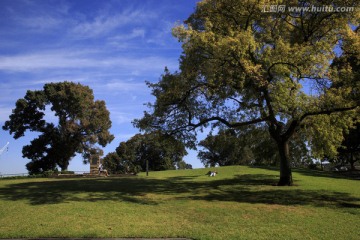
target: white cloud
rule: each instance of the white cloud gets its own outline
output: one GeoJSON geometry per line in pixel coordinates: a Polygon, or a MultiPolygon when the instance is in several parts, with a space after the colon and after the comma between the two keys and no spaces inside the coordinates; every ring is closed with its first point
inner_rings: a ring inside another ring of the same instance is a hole
{"type": "Polygon", "coordinates": [[[86,38],[92,38],[102,36],[122,26],[131,25],[144,22],[144,21],[148,21],[156,17],[154,13],[150,12],[146,12],[139,10],[134,11],[130,9],[128,9],[119,14],[111,16],[107,13],[104,13],[95,17],[92,21],[82,21],[77,24],[69,33],[75,38],[83,39],[86,38]]]}
{"type": "Polygon", "coordinates": [[[32,30],[41,31],[46,30],[54,28],[58,26],[62,23],[61,19],[57,19],[53,17],[49,16],[34,16],[36,17],[26,18],[19,18],[18,21],[19,22],[24,26],[30,28],[34,29],[32,30]]]}
{"type": "Polygon", "coordinates": [[[48,52],[43,52],[28,54],[5,56],[0,56],[0,71],[19,72],[30,72],[42,70],[59,69],[77,69],[88,68],[92,69],[96,68],[100,69],[109,68],[120,68],[129,72],[135,72],[137,73],[147,71],[158,71],[164,69],[165,66],[176,68],[177,64],[173,59],[157,56],[147,56],[141,57],[125,56],[111,57],[105,56],[107,52],[99,52],[96,54],[93,53],[89,54],[89,51],[82,51],[74,52],[70,50],[56,50],[48,52]]]}
{"type": "Polygon", "coordinates": [[[160,24],[159,23],[158,28],[153,30],[153,34],[147,39],[147,43],[150,43],[162,46],[167,46],[172,45],[176,42],[177,43],[178,41],[173,37],[172,36],[172,28],[174,27],[174,23],[168,22],[169,21],[164,21],[160,24]]]}
{"type": "Polygon", "coordinates": [[[148,90],[148,88],[144,82],[138,83],[140,82],[127,82],[121,81],[117,80],[119,81],[112,81],[105,84],[106,89],[114,91],[124,91],[128,92],[131,91],[135,91],[139,92],[140,91],[144,91],[148,90]]]}
{"type": "Polygon", "coordinates": [[[124,112],[122,112],[117,109],[115,109],[109,108],[110,113],[110,117],[113,123],[118,124],[129,123],[134,120],[135,117],[134,116],[132,113],[124,112]]]}
{"type": "Polygon", "coordinates": [[[53,3],[48,2],[50,1],[45,1],[40,4],[36,1],[23,1],[16,1],[20,6],[7,6],[5,9],[7,10],[9,19],[11,24],[15,24],[18,31],[23,32],[39,33],[40,32],[48,33],[60,27],[68,25],[72,21],[67,16],[69,12],[70,6],[68,3],[59,1],[54,8],[53,3]]]}
{"type": "Polygon", "coordinates": [[[18,55],[8,56],[0,56],[0,70],[7,71],[15,71],[13,72],[21,71],[19,72],[26,71],[24,72],[44,69],[63,68],[93,67],[93,62],[79,55],[77,56],[70,52],[58,51],[53,51],[51,52],[38,53],[18,55]]]}
{"type": "Polygon", "coordinates": [[[115,43],[123,41],[128,41],[137,38],[144,38],[145,36],[145,30],[141,28],[134,28],[130,33],[126,34],[119,34],[115,36],[109,38],[109,42],[111,43],[115,43]]]}

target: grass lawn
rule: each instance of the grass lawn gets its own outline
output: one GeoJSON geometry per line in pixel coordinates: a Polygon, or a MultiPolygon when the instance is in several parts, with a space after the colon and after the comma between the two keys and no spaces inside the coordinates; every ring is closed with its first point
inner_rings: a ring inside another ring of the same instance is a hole
{"type": "Polygon", "coordinates": [[[149,178],[142,174],[136,177],[121,178],[69,179],[25,179],[0,181],[0,238],[79,237],[182,237],[197,239],[360,239],[360,191],[359,180],[336,178],[323,173],[303,170],[294,171],[293,175],[295,186],[289,187],[278,187],[271,185],[277,182],[279,174],[277,170],[237,166],[216,168],[219,173],[216,177],[205,176],[209,169],[151,172],[149,178]]]}

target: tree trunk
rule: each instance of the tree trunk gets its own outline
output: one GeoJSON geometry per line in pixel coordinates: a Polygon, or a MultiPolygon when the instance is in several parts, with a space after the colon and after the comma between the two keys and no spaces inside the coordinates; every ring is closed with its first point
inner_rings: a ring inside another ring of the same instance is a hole
{"type": "Polygon", "coordinates": [[[281,141],[277,143],[280,157],[280,179],[277,185],[280,186],[291,186],[293,183],[292,178],[292,174],[290,165],[289,148],[288,141],[281,141]]]}

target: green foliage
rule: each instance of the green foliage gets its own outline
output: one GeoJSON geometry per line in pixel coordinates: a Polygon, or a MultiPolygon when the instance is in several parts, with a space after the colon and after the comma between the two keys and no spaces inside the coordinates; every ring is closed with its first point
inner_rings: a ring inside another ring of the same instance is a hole
{"type": "MultiPolygon", "coordinates": [[[[248,126],[233,130],[220,130],[217,135],[208,135],[206,139],[202,140],[199,144],[204,149],[199,151],[198,156],[205,166],[213,166],[218,165],[222,166],[235,165],[254,165],[277,166],[279,165],[279,156],[276,142],[271,137],[265,126],[248,126]]],[[[304,136],[299,134],[295,134],[289,142],[290,154],[290,161],[293,167],[303,165],[310,159],[310,153],[305,141],[304,136]]]]}
{"type": "Polygon", "coordinates": [[[56,174],[58,174],[58,171],[48,170],[49,171],[45,171],[40,175],[43,177],[51,177],[55,175],[56,174]]]}
{"type": "Polygon", "coordinates": [[[325,156],[332,158],[336,157],[337,153],[337,149],[340,147],[342,142],[344,138],[343,133],[349,130],[347,129],[353,126],[354,122],[353,118],[354,114],[351,112],[349,113],[336,113],[329,116],[327,115],[313,116],[308,119],[307,118],[308,126],[304,131],[307,136],[308,141],[310,146],[312,150],[312,155],[316,158],[322,159],[325,156]]]}
{"type": "Polygon", "coordinates": [[[349,132],[344,134],[344,139],[341,147],[339,147],[338,151],[338,155],[336,156],[336,160],[341,161],[343,164],[348,163],[351,165],[351,169],[355,170],[355,163],[359,161],[360,159],[360,123],[358,123],[355,128],[349,130],[349,132]]]}
{"type": "Polygon", "coordinates": [[[308,166],[309,169],[314,170],[320,170],[319,164],[315,163],[310,163],[308,166]]]}
{"type": "MultiPolygon", "coordinates": [[[[66,170],[64,171],[60,171],[61,174],[75,174],[75,172],[74,171],[70,171],[66,170]]],[[[57,172],[59,171],[54,171],[57,172]]]]}
{"type": "Polygon", "coordinates": [[[182,161],[183,156],[187,154],[187,153],[183,144],[172,137],[158,132],[152,132],[144,135],[138,134],[134,136],[129,140],[125,142],[121,142],[116,151],[119,158],[123,161],[126,172],[137,172],[146,170],[146,160],[149,164],[149,169],[154,171],[175,169],[177,164],[182,161]]]}
{"type": "Polygon", "coordinates": [[[225,130],[226,131],[221,131],[216,135],[209,134],[206,139],[200,141],[199,145],[205,149],[199,151],[198,156],[204,165],[213,167],[216,165],[222,166],[237,165],[244,165],[249,164],[254,158],[253,154],[248,145],[245,144],[240,140],[235,131],[225,130]]]}
{"type": "Polygon", "coordinates": [[[27,91],[25,97],[16,101],[16,107],[11,115],[9,116],[10,120],[6,121],[3,128],[13,134],[15,139],[22,137],[26,131],[31,131],[40,133],[39,137],[32,140],[29,145],[23,147],[23,156],[32,160],[26,166],[31,174],[49,170],[54,170],[57,165],[63,170],[67,169],[70,160],[77,152],[83,155],[84,161],[88,161],[94,152],[99,152],[97,144],[104,147],[115,138],[109,132],[111,125],[109,114],[104,101],[94,100],[93,92],[89,87],[69,82],[45,84],[43,90],[39,91],[27,91]],[[51,110],[58,119],[58,125],[44,120],[46,107],[50,107],[51,110]]]}
{"type": "MultiPolygon", "coordinates": [[[[129,162],[124,159],[120,158],[120,156],[115,152],[109,152],[103,159],[103,163],[104,167],[109,173],[116,174],[130,173],[131,172],[129,162]]],[[[137,172],[135,171],[134,171],[135,173],[137,172]]]]}
{"type": "Polygon", "coordinates": [[[191,164],[187,164],[184,160],[182,160],[176,163],[177,167],[176,165],[177,169],[183,170],[186,169],[193,169],[193,168],[191,164]]]}
{"type": "Polygon", "coordinates": [[[187,165],[185,161],[181,160],[183,161],[179,161],[177,164],[177,169],[183,169],[181,170],[186,169],[187,165]]]}
{"type": "MultiPolygon", "coordinates": [[[[358,56],[359,37],[353,27],[359,26],[359,1],[347,1],[347,6],[353,6],[355,11],[343,13],[310,12],[292,13],[267,13],[261,12],[267,1],[204,0],[198,3],[196,10],[184,24],[173,28],[173,34],[182,42],[183,53],[180,60],[180,72],[171,73],[166,70],[158,83],[149,84],[156,99],[155,104],[149,104],[151,111],[145,113],[143,118],[135,121],[135,126],[148,131],[159,129],[175,135],[190,147],[194,147],[196,136],[195,130],[202,130],[206,127],[226,127],[235,129],[248,125],[266,125],[270,135],[275,141],[279,152],[280,162],[280,178],[279,185],[291,185],[290,152],[289,141],[298,132],[305,132],[304,136],[311,141],[319,155],[335,150],[342,141],[342,133],[353,124],[349,119],[358,118],[359,98],[349,96],[358,96],[358,92],[351,93],[352,87],[358,85],[357,78],[348,76],[358,76],[350,64],[342,64],[346,67],[330,67],[333,60],[337,58],[336,49],[342,49],[341,55],[352,54],[358,56]],[[336,122],[335,128],[330,123],[336,122]],[[319,136],[319,132],[327,133],[319,136]]],[[[323,1],[280,1],[275,4],[288,3],[299,6],[324,5],[323,1]]],[[[339,0],[326,1],[328,5],[343,6],[344,2],[339,0]]]]}

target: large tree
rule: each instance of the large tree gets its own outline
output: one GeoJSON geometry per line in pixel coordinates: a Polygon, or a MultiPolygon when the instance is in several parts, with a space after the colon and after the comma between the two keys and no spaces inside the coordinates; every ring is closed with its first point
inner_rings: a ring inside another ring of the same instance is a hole
{"type": "Polygon", "coordinates": [[[326,143],[333,149],[341,143],[343,130],[351,125],[354,118],[358,118],[359,102],[359,91],[352,91],[359,80],[351,77],[353,70],[349,64],[339,75],[338,69],[329,67],[335,58],[350,49],[358,54],[360,50],[359,46],[360,38],[353,28],[359,25],[359,1],[352,0],[304,1],[267,1],[249,0],[245,1],[231,0],[205,0],[198,3],[196,10],[183,25],[174,28],[173,33],[182,42],[183,53],[180,59],[180,71],[173,73],[166,70],[159,82],[154,84],[148,83],[156,100],[154,104],[149,104],[152,110],[145,113],[143,118],[134,122],[136,126],[144,130],[161,129],[176,135],[192,146],[196,136],[196,130],[201,130],[205,127],[218,127],[237,128],[248,125],[267,127],[270,135],[276,143],[280,158],[280,177],[278,185],[292,185],[292,179],[289,150],[289,141],[298,131],[303,131],[313,144],[321,136],[330,140],[326,143]],[[266,4],[276,4],[301,7],[330,5],[334,7],[341,6],[354,6],[353,11],[344,13],[338,12],[320,12],[310,11],[288,12],[262,12],[266,4]],[[357,94],[358,98],[348,97],[349,93],[357,94]]]}
{"type": "Polygon", "coordinates": [[[43,90],[34,91],[28,90],[24,98],[19,99],[16,103],[16,107],[10,116],[10,120],[6,121],[3,128],[13,134],[15,139],[22,137],[26,131],[38,132],[39,136],[33,140],[29,145],[23,147],[23,156],[32,160],[26,165],[30,173],[35,173],[53,169],[58,165],[62,170],[66,170],[72,157],[77,153],[83,154],[84,162],[89,161],[92,154],[100,152],[99,145],[103,147],[112,141],[114,137],[109,131],[111,124],[109,112],[106,108],[104,101],[94,100],[93,91],[87,86],[70,82],[44,84],[43,90]],[[57,116],[58,121],[52,121],[52,114],[46,115],[49,106],[56,118],[57,116]]]}

